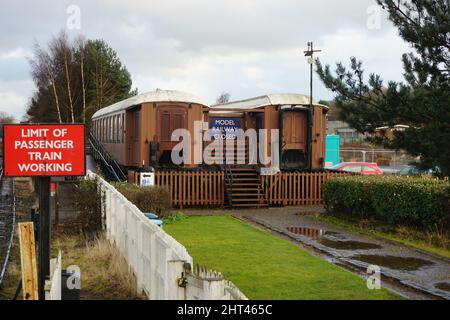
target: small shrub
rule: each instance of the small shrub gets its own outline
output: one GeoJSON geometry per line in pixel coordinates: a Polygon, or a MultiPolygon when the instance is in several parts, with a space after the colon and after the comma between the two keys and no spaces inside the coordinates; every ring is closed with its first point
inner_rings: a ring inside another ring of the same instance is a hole
{"type": "Polygon", "coordinates": [[[170,192],[166,189],[160,186],[142,187],[133,184],[123,183],[116,183],[115,186],[127,199],[133,203],[143,212],[152,212],[156,214],[161,218],[163,218],[169,214],[172,207],[171,196],[170,192]]]}
{"type": "Polygon", "coordinates": [[[333,214],[344,215],[356,218],[369,218],[385,222],[392,226],[404,225],[436,230],[436,229],[445,230],[450,225],[449,196],[450,185],[448,181],[437,180],[429,178],[418,178],[387,176],[370,177],[364,176],[347,176],[331,179],[324,183],[323,190],[324,201],[328,211],[333,214]]]}
{"type": "Polygon", "coordinates": [[[102,212],[101,208],[102,198],[99,190],[97,186],[97,181],[93,180],[82,180],[75,187],[75,192],[74,196],[76,209],[80,212],[75,221],[79,226],[85,235],[94,234],[101,230],[102,226],[102,212]]]}
{"type": "Polygon", "coordinates": [[[164,224],[171,224],[180,221],[184,220],[189,216],[187,216],[181,212],[173,212],[164,219],[164,224]]]}

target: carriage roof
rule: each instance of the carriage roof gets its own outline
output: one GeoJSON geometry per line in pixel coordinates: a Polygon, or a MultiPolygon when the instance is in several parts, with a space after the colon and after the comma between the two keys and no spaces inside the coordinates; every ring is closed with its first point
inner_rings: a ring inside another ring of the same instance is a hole
{"type": "Polygon", "coordinates": [[[203,105],[206,105],[204,101],[197,97],[189,93],[181,91],[173,90],[163,90],[157,89],[157,90],[140,94],[118,102],[109,106],[103,108],[99,110],[93,115],[93,119],[109,114],[128,109],[135,106],[148,102],[176,102],[191,103],[203,105]]]}
{"type": "MultiPolygon", "coordinates": [[[[279,93],[277,94],[270,94],[248,99],[240,100],[211,106],[212,109],[216,108],[221,109],[254,109],[266,106],[274,105],[287,106],[309,106],[310,102],[310,98],[306,95],[294,93],[279,93]]],[[[316,106],[327,108],[327,106],[316,103],[312,103],[316,106]]]]}

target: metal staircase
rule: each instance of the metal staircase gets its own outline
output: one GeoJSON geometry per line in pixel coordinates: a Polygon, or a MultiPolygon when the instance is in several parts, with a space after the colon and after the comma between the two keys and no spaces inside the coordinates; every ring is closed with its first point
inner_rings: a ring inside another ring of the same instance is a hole
{"type": "Polygon", "coordinates": [[[89,133],[87,137],[88,143],[86,143],[86,154],[92,154],[93,157],[99,165],[106,178],[112,181],[126,181],[127,177],[124,171],[114,158],[109,154],[101,143],[90,133],[89,133]]]}

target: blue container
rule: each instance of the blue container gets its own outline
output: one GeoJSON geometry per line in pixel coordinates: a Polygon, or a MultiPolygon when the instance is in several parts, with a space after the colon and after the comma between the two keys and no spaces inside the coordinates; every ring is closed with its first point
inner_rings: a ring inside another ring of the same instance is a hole
{"type": "Polygon", "coordinates": [[[155,224],[160,227],[162,228],[163,224],[163,222],[156,214],[149,212],[143,214],[155,224]]]}
{"type": "Polygon", "coordinates": [[[338,135],[327,135],[326,138],[326,147],[325,162],[328,164],[334,165],[340,162],[340,136],[338,135]]]}

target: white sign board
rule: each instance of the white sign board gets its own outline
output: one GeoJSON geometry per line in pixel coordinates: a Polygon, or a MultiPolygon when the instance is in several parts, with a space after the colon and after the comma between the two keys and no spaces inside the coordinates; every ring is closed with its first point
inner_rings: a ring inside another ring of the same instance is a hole
{"type": "Polygon", "coordinates": [[[155,184],[155,173],[153,172],[142,172],[140,175],[140,186],[144,187],[149,186],[154,186],[155,184]]]}

